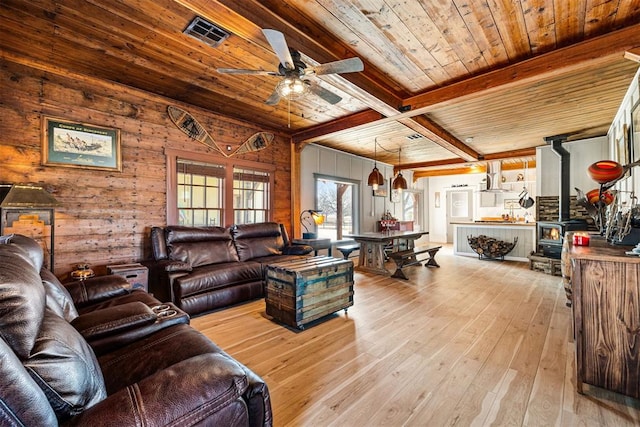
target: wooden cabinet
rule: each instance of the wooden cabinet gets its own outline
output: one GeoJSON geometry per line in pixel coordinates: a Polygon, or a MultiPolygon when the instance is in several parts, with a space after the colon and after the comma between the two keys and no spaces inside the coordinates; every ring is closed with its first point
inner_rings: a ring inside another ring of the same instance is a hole
{"type": "Polygon", "coordinates": [[[593,247],[571,247],[573,306],[576,346],[577,389],[581,394],[583,383],[597,386],[640,399],[640,258],[625,255],[625,247],[611,247],[603,243],[599,247],[597,241],[593,247]]]}

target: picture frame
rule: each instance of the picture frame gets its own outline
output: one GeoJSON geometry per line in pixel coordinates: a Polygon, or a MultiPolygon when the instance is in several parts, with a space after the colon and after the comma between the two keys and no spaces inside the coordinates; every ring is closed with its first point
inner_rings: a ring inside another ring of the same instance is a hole
{"type": "Polygon", "coordinates": [[[378,189],[374,190],[373,191],[373,196],[376,197],[386,197],[387,195],[387,189],[385,185],[383,184],[378,186],[378,189]]]}
{"type": "Polygon", "coordinates": [[[42,164],[48,166],[57,166],[99,170],[122,171],[121,154],[121,138],[119,129],[71,121],[55,117],[43,116],[42,121],[42,164]]]}

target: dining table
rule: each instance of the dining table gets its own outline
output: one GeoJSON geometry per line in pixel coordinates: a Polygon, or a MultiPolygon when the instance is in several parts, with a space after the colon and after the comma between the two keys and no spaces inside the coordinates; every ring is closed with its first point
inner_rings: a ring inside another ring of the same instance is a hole
{"type": "Polygon", "coordinates": [[[428,234],[428,231],[394,231],[371,232],[345,234],[344,237],[352,239],[360,244],[359,259],[357,269],[363,271],[384,275],[390,275],[391,273],[385,266],[385,262],[387,258],[385,251],[388,249],[394,252],[400,250],[413,249],[415,245],[415,241],[423,236],[428,234]]]}

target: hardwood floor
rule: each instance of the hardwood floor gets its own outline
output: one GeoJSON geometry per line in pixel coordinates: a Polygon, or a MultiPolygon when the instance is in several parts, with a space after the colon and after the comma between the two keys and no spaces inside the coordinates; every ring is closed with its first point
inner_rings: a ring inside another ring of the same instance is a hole
{"type": "Polygon", "coordinates": [[[565,297],[560,278],[529,270],[527,263],[487,261],[453,255],[450,247],[445,246],[436,257],[442,268],[407,267],[408,281],[361,273],[355,275],[355,304],[346,314],[342,311],[302,331],[294,330],[271,321],[266,315],[264,301],[257,301],[192,319],[192,325],[262,377],[270,388],[275,426],[486,426],[625,426],[640,425],[640,402],[602,389],[586,387],[586,395],[577,394],[574,387],[575,362],[570,309],[565,306],[565,297]]]}

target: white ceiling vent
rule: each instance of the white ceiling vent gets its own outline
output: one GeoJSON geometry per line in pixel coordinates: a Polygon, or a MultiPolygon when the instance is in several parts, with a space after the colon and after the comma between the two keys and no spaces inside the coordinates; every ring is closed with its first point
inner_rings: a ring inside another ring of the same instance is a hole
{"type": "Polygon", "coordinates": [[[199,40],[215,48],[226,39],[231,34],[227,31],[200,17],[195,17],[193,20],[184,31],[183,33],[199,40]]]}
{"type": "Polygon", "coordinates": [[[416,133],[414,134],[412,134],[405,137],[410,140],[415,140],[422,139],[423,137],[423,135],[416,133]]]}

